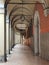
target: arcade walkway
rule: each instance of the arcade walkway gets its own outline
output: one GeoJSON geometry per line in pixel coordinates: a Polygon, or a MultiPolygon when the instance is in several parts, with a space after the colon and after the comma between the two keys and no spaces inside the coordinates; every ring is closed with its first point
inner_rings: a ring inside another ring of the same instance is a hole
{"type": "Polygon", "coordinates": [[[0,63],[0,65],[49,65],[49,61],[44,60],[38,57],[34,56],[30,48],[24,45],[19,44],[15,46],[11,54],[8,58],[8,62],[4,63],[0,63]]]}

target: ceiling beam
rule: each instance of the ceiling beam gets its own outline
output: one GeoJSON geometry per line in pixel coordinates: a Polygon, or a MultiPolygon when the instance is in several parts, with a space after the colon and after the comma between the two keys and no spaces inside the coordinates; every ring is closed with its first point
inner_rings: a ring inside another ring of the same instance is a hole
{"type": "MultiPolygon", "coordinates": [[[[13,16],[21,16],[21,14],[17,14],[19,15],[10,15],[13,16]]],[[[24,16],[34,16],[32,15],[25,15],[24,13],[24,16]]]]}
{"type": "Polygon", "coordinates": [[[7,3],[10,4],[18,4],[22,5],[22,4],[26,5],[27,4],[27,5],[36,4],[41,4],[45,5],[44,3],[21,3],[11,2],[7,3]]]}

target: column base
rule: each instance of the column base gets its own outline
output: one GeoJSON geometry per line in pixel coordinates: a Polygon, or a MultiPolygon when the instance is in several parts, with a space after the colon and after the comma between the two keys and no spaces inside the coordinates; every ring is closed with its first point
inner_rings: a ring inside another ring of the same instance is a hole
{"type": "Polygon", "coordinates": [[[4,59],[4,56],[0,56],[0,62],[6,62],[7,60],[8,59],[4,59]]]}
{"type": "Polygon", "coordinates": [[[35,56],[39,56],[39,53],[34,53],[35,56]]]}

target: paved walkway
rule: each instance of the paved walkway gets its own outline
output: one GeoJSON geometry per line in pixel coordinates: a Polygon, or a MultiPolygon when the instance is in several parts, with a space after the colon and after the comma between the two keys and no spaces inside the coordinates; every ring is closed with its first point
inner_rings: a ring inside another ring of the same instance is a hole
{"type": "Polygon", "coordinates": [[[49,61],[44,60],[36,56],[33,56],[33,54],[30,48],[29,47],[24,45],[19,44],[15,46],[11,55],[9,56],[8,61],[9,62],[4,63],[0,63],[0,65],[49,65],[49,61]]]}

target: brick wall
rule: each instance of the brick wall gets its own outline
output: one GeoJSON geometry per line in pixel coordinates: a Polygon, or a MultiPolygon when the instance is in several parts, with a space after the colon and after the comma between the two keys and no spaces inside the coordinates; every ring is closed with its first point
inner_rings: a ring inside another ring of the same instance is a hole
{"type": "Polygon", "coordinates": [[[44,14],[44,9],[42,5],[43,4],[36,4],[35,6],[35,10],[38,10],[40,17],[40,23],[41,33],[44,33],[49,32],[49,15],[46,17],[44,14]]]}
{"type": "MultiPolygon", "coordinates": [[[[44,13],[44,9],[42,5],[40,4],[36,4],[35,7],[35,12],[37,10],[39,12],[40,20],[40,39],[41,51],[41,57],[45,59],[48,59],[49,61],[49,15],[47,15],[47,18],[44,13]]],[[[26,38],[27,45],[30,45],[33,49],[33,44],[32,46],[33,42],[30,41],[33,39],[29,38],[27,40],[26,38]]],[[[37,1],[37,3],[38,3],[38,2],[37,1]]]]}
{"type": "MultiPolygon", "coordinates": [[[[35,9],[36,10],[39,12],[40,18],[40,39],[41,43],[40,41],[41,47],[41,57],[45,59],[49,60],[49,15],[47,15],[47,18],[44,14],[44,9],[42,5],[40,4],[36,4],[35,9]]],[[[38,3],[38,2],[37,1],[37,3],[38,3]]]]}

